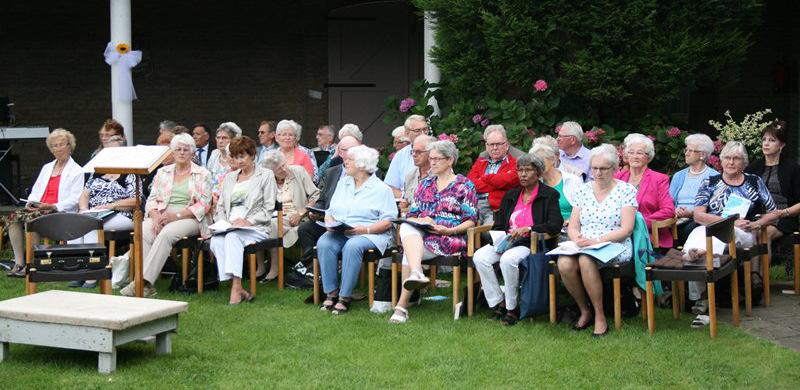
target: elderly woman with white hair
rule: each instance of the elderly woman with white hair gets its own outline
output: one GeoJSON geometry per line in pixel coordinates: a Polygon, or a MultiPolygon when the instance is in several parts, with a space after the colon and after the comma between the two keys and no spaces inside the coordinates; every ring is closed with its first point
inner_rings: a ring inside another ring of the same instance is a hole
{"type": "Polygon", "coordinates": [[[398,126],[393,130],[391,134],[393,139],[393,147],[394,151],[389,155],[388,159],[391,161],[396,153],[403,148],[411,143],[410,139],[406,135],[406,130],[404,126],[398,126]]]}
{"type": "Polygon", "coordinates": [[[572,210],[572,206],[575,202],[574,197],[578,187],[583,184],[583,179],[571,173],[565,171],[561,169],[560,164],[559,149],[557,141],[551,136],[548,135],[534,139],[530,153],[535,155],[542,159],[544,163],[544,169],[540,178],[546,185],[556,190],[559,194],[559,199],[558,201],[561,214],[565,224],[568,223],[572,210]]]}
{"type": "Polygon", "coordinates": [[[316,178],[316,166],[309,157],[307,153],[300,149],[299,144],[302,128],[298,123],[292,120],[281,120],[276,127],[276,140],[279,146],[279,150],[283,155],[287,165],[295,165],[302,166],[307,172],[310,177],[316,178]]]}
{"type": "Polygon", "coordinates": [[[231,169],[230,162],[230,158],[227,147],[232,140],[241,136],[242,132],[241,128],[233,122],[224,122],[218,127],[215,138],[216,142],[216,149],[213,150],[208,160],[206,165],[212,176],[212,187],[215,193],[218,193],[219,187],[224,177],[231,169]]]}
{"type": "Polygon", "coordinates": [[[713,142],[708,135],[699,133],[687,136],[684,141],[686,146],[684,150],[684,157],[687,167],[675,173],[670,183],[669,192],[674,201],[675,209],[675,217],[679,218],[677,245],[682,245],[690,233],[697,225],[693,220],[693,211],[697,193],[702,183],[711,176],[719,175],[718,171],[707,165],[708,158],[713,154],[715,147],[713,142]]]}
{"type": "MultiPolygon", "coordinates": [[[[632,234],[637,206],[636,189],[630,184],[614,179],[613,174],[619,162],[616,148],[609,144],[603,144],[592,149],[589,156],[590,166],[594,180],[579,187],[575,195],[575,202],[568,227],[569,238],[581,248],[604,242],[616,242],[624,245],[624,251],[613,261],[622,262],[630,261],[632,257],[632,234]]],[[[574,330],[583,330],[594,324],[593,337],[603,337],[609,330],[603,307],[603,286],[598,267],[598,260],[588,255],[579,255],[561,255],[558,259],[558,269],[567,289],[577,304],[581,314],[573,326],[574,330]],[[594,312],[592,312],[586,298],[587,294],[594,312]]]]}
{"type": "Polygon", "coordinates": [[[403,261],[403,289],[394,312],[390,319],[390,323],[406,323],[409,317],[408,306],[413,290],[421,289],[431,281],[423,274],[422,261],[439,256],[466,254],[467,246],[467,230],[476,225],[478,218],[476,189],[473,183],[463,175],[454,173],[452,167],[456,164],[458,157],[458,148],[451,141],[436,141],[427,145],[430,167],[430,175],[419,182],[415,192],[413,201],[407,214],[409,220],[433,225],[433,232],[424,232],[406,223],[400,225],[399,236],[401,240],[404,254],[403,261]]]}
{"type": "MultiPolygon", "coordinates": [[[[71,156],[76,146],[75,136],[67,130],[60,128],[52,131],[46,139],[45,143],[54,159],[43,166],[27,198],[28,201],[24,208],[14,210],[2,218],[3,224],[8,231],[14,254],[15,265],[7,274],[14,277],[21,277],[25,275],[24,224],[42,215],[54,212],[75,212],[83,189],[84,177],[81,166],[76,163],[71,156]]],[[[38,242],[38,235],[34,235],[34,240],[38,242]]]]}
{"type": "MultiPolygon", "coordinates": [[[[192,162],[196,149],[194,140],[191,135],[184,133],[173,136],[170,145],[175,163],[159,168],[153,180],[151,191],[145,206],[146,217],[142,225],[143,241],[143,261],[144,293],[146,297],[156,295],[155,283],[175,243],[184,237],[202,235],[207,236],[210,219],[211,197],[211,175],[208,170],[192,162]]],[[[133,282],[121,290],[121,294],[127,296],[135,296],[135,287],[133,282]]]]}
{"type": "MultiPolygon", "coordinates": [[[[638,133],[632,133],[624,138],[624,153],[628,156],[629,169],[615,173],[614,177],[632,185],[637,189],[638,210],[642,215],[650,232],[653,221],[663,220],[673,218],[675,214],[675,205],[669,190],[669,177],[664,174],[654,171],[647,166],[655,154],[653,142],[650,138],[638,133]]],[[[671,248],[673,244],[673,238],[668,227],[659,229],[659,244],[661,248],[671,248]]]]}
{"type": "MultiPolygon", "coordinates": [[[[263,167],[273,172],[277,185],[277,201],[281,202],[284,218],[283,247],[288,248],[294,245],[298,239],[298,227],[308,214],[307,206],[314,206],[319,198],[320,190],[316,187],[311,178],[303,167],[294,165],[287,165],[283,154],[277,150],[267,152],[261,163],[263,167]]],[[[278,272],[277,255],[277,248],[273,248],[271,258],[270,269],[263,281],[270,281],[277,277],[278,272]]],[[[277,237],[277,232],[272,231],[272,235],[277,237]]],[[[273,226],[277,226],[277,222],[273,222],[273,226]]],[[[262,264],[258,264],[260,269],[262,264]]]]}
{"type": "Polygon", "coordinates": [[[333,314],[341,314],[348,311],[352,300],[352,291],[356,284],[364,253],[371,248],[383,254],[392,240],[390,219],[396,217],[397,210],[392,189],[375,176],[379,155],[377,150],[361,145],[350,148],[344,162],[345,176],[338,183],[325,214],[325,222],[329,225],[339,222],[353,227],[345,232],[330,229],[322,235],[317,244],[317,254],[320,265],[323,287],[326,297],[321,307],[322,310],[331,310],[333,314]],[[340,285],[337,277],[338,265],[338,258],[341,253],[342,260],[340,285]]]}
{"type": "Polygon", "coordinates": [[[347,123],[342,126],[338,133],[338,139],[342,139],[347,136],[352,136],[361,143],[363,143],[363,133],[357,125],[351,123],[347,123]]]}
{"type": "MultiPolygon", "coordinates": [[[[697,193],[693,212],[694,220],[699,225],[689,235],[684,245],[684,249],[687,259],[703,259],[706,252],[705,226],[723,219],[722,215],[731,199],[739,199],[749,203],[749,207],[745,215],[740,215],[735,224],[735,240],[738,247],[749,247],[755,244],[754,232],[772,220],[767,216],[752,222],[756,213],[766,213],[775,210],[775,204],[769,190],[760,176],[749,174],[744,171],[748,163],[748,156],[744,145],[737,141],[731,141],[724,146],[720,154],[723,171],[721,175],[712,176],[704,180],[697,193]]],[[[708,308],[707,300],[702,296],[705,292],[705,283],[689,282],[689,299],[697,301],[691,311],[698,316],[693,323],[693,327],[700,327],[708,324],[707,318],[701,317],[708,308]]],[[[753,262],[754,290],[761,285],[760,274],[760,261],[753,262]]],[[[725,243],[715,238],[712,247],[715,255],[722,255],[726,247],[725,243]]]]}

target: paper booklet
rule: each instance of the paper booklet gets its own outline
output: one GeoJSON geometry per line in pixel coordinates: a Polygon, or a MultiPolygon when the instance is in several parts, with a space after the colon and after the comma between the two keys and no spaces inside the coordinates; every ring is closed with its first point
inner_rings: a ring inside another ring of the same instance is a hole
{"type": "Polygon", "coordinates": [[[725,218],[734,214],[738,214],[740,219],[746,218],[752,202],[747,199],[735,194],[731,194],[728,198],[725,206],[722,212],[721,216],[725,218]]]}
{"type": "Polygon", "coordinates": [[[548,255],[572,255],[583,254],[591,256],[595,258],[603,263],[607,263],[615,258],[625,251],[625,246],[621,244],[613,242],[603,242],[581,248],[573,241],[566,241],[561,243],[554,249],[546,253],[548,255]]]}
{"type": "Polygon", "coordinates": [[[311,213],[322,215],[325,215],[326,211],[327,210],[315,207],[309,206],[304,207],[311,213]]]}
{"type": "Polygon", "coordinates": [[[345,232],[349,230],[353,229],[353,227],[345,223],[339,221],[335,221],[331,223],[329,223],[322,221],[317,221],[316,223],[320,226],[339,232],[345,232]]]}
{"type": "Polygon", "coordinates": [[[211,230],[212,235],[224,234],[231,231],[245,229],[257,230],[257,228],[252,226],[242,227],[235,227],[231,225],[228,221],[221,220],[214,223],[208,226],[209,230],[211,230]]]}
{"type": "Polygon", "coordinates": [[[406,223],[422,231],[431,233],[435,232],[433,224],[419,222],[410,220],[403,218],[394,218],[389,221],[398,225],[404,223],[406,223]]]}

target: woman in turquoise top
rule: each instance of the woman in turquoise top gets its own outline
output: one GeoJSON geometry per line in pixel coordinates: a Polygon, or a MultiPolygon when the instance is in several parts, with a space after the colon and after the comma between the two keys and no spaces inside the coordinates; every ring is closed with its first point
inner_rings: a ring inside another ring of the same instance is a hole
{"type": "Polygon", "coordinates": [[[397,216],[397,208],[391,188],[375,176],[379,155],[374,149],[362,145],[348,149],[348,156],[344,159],[345,175],[338,183],[325,216],[325,222],[329,224],[341,222],[354,228],[343,232],[330,229],[319,238],[317,245],[317,255],[319,260],[324,291],[327,295],[322,305],[322,310],[331,310],[333,314],[341,314],[349,309],[352,291],[357,281],[364,253],[371,248],[383,254],[392,239],[390,219],[397,216]],[[341,275],[341,285],[337,282],[338,258],[341,253],[342,260],[341,275]]]}
{"type": "Polygon", "coordinates": [[[574,195],[579,187],[583,184],[582,179],[575,175],[567,172],[562,171],[559,167],[560,163],[558,143],[552,136],[544,136],[535,139],[530,152],[543,160],[545,165],[545,169],[541,176],[541,180],[547,185],[555,189],[559,194],[559,205],[565,226],[568,223],[574,202],[574,195]]]}
{"type": "Polygon", "coordinates": [[[720,175],[717,171],[707,165],[707,161],[714,151],[714,144],[710,137],[704,134],[693,134],[686,137],[684,141],[686,146],[684,156],[687,167],[675,173],[672,178],[669,189],[671,195],[675,202],[675,215],[679,218],[678,233],[678,240],[673,244],[679,246],[683,244],[693,229],[698,226],[693,220],[693,211],[697,193],[702,183],[711,176],[720,175]]]}

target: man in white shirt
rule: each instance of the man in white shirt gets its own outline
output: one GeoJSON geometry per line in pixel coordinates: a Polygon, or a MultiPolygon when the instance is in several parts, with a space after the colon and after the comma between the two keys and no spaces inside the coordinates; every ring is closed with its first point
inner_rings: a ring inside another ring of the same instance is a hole
{"type": "Polygon", "coordinates": [[[412,155],[412,149],[413,141],[420,135],[425,134],[429,134],[430,129],[426,117],[419,115],[411,115],[406,120],[404,124],[406,131],[406,135],[411,143],[396,153],[391,162],[385,177],[384,182],[391,187],[396,198],[402,197],[406,175],[411,171],[416,169],[412,155]]]}
{"type": "Polygon", "coordinates": [[[207,125],[200,123],[193,125],[192,135],[196,145],[196,154],[194,159],[197,164],[203,167],[207,167],[208,158],[210,157],[212,147],[209,143],[210,137],[207,125]]]}

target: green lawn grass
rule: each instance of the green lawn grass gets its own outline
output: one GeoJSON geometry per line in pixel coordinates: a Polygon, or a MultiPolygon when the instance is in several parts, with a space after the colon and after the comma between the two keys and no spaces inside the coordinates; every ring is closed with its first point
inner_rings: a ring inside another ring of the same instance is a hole
{"type": "MultiPolygon", "coordinates": [[[[255,303],[228,307],[226,290],[208,292],[202,296],[167,293],[165,280],[159,284],[159,298],[189,301],[189,312],[181,316],[179,334],[173,338],[173,354],[155,357],[153,344],[131,344],[118,348],[118,371],[105,377],[96,372],[97,357],[94,353],[39,347],[11,345],[11,359],[0,364],[0,388],[213,388],[390,388],[401,387],[428,388],[525,388],[696,387],[711,388],[724,387],[795,388],[800,381],[800,354],[757,338],[721,323],[717,340],[710,340],[707,330],[690,330],[691,315],[673,321],[670,310],[657,310],[657,332],[650,338],[640,317],[626,319],[622,330],[602,339],[591,339],[589,331],[573,332],[564,324],[551,327],[543,317],[507,328],[487,319],[487,311],[479,311],[473,319],[451,320],[450,301],[426,302],[420,307],[411,309],[411,322],[401,326],[387,324],[388,315],[369,314],[365,301],[355,303],[348,314],[336,317],[301,302],[308,292],[277,291],[275,285],[261,286],[255,303]]],[[[24,291],[21,279],[0,278],[0,299],[18,296],[24,291]]],[[[43,289],[66,288],[64,283],[39,285],[43,289]]],[[[435,293],[447,294],[447,288],[435,293]]]]}

